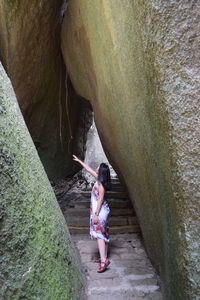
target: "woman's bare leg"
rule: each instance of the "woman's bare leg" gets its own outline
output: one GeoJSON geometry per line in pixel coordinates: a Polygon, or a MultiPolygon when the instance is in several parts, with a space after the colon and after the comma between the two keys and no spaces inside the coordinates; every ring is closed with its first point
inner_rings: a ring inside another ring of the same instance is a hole
{"type": "Polygon", "coordinates": [[[98,247],[100,256],[101,262],[105,262],[106,258],[107,258],[106,253],[106,248],[105,241],[102,239],[97,239],[98,247]]]}
{"type": "Polygon", "coordinates": [[[105,243],[105,253],[107,259],[108,256],[108,243],[105,243]]]}

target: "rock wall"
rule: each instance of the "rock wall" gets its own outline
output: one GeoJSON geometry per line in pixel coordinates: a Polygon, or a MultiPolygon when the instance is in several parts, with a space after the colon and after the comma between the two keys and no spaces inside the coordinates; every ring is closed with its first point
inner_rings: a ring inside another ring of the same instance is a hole
{"type": "Polygon", "coordinates": [[[148,253],[160,273],[164,283],[165,299],[196,299],[200,296],[198,287],[199,283],[200,247],[199,198],[199,112],[199,46],[198,42],[200,1],[192,1],[129,0],[100,0],[95,1],[69,0],[62,30],[62,49],[68,72],[77,93],[91,102],[94,110],[96,125],[107,156],[114,167],[126,184],[138,215],[148,253]]]}
{"type": "MultiPolygon", "coordinates": [[[[80,140],[81,137],[76,135],[79,131],[79,120],[84,113],[89,111],[83,105],[79,103],[79,98],[73,91],[73,95],[66,93],[68,89],[68,83],[60,49],[60,26],[63,16],[65,7],[62,0],[35,0],[31,1],[21,0],[15,0],[11,1],[0,1],[0,58],[11,80],[19,103],[27,125],[49,178],[53,180],[58,179],[77,171],[77,165],[73,164],[72,157],[74,150],[73,145],[77,150],[74,140],[80,140]],[[69,113],[69,111],[70,107],[73,107],[69,113]],[[75,123],[75,128],[71,125],[75,123]]],[[[90,126],[91,122],[89,118],[83,127],[90,126]]],[[[83,154],[84,145],[81,146],[81,157],[83,154]]]]}
{"type": "Polygon", "coordinates": [[[65,300],[74,299],[84,299],[83,289],[84,279],[79,266],[80,264],[75,252],[74,247],[70,238],[67,227],[38,156],[20,111],[13,91],[9,80],[0,64],[0,180],[1,184],[0,197],[0,254],[1,258],[0,281],[1,290],[0,293],[0,299],[61,299],[65,300]]]}
{"type": "MultiPolygon", "coordinates": [[[[95,169],[103,162],[109,165],[110,171],[110,173],[112,177],[116,177],[117,175],[110,164],[104,152],[97,130],[94,120],[93,119],[93,123],[88,131],[87,136],[86,149],[84,162],[94,169],[95,169]]],[[[93,183],[97,180],[84,169],[82,171],[83,176],[88,182],[93,183]]]]}

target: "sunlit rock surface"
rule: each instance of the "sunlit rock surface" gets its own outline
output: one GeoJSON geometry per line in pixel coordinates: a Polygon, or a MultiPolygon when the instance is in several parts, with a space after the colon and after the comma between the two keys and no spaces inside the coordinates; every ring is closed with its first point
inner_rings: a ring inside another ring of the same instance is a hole
{"type": "Polygon", "coordinates": [[[45,172],[40,161],[22,116],[9,80],[0,64],[0,180],[1,184],[0,195],[0,254],[1,258],[0,279],[0,299],[61,299],[65,300],[74,299],[83,299],[83,288],[84,280],[80,269],[80,265],[65,222],[53,193],[45,172]]]}
{"type": "MultiPolygon", "coordinates": [[[[100,140],[99,137],[96,126],[94,120],[93,122],[89,130],[88,130],[86,146],[86,149],[84,162],[94,169],[95,170],[101,163],[105,163],[109,166],[111,177],[116,177],[117,175],[110,164],[109,163],[107,158],[105,154],[100,140]]],[[[91,183],[96,181],[95,177],[91,175],[84,169],[83,168],[82,173],[83,175],[86,180],[91,183]]]]}
{"type": "Polygon", "coordinates": [[[49,178],[55,180],[76,172],[78,168],[72,161],[72,154],[78,147],[81,151],[80,155],[83,156],[84,150],[84,145],[79,146],[73,143],[83,137],[78,135],[81,130],[79,119],[86,120],[81,126],[87,129],[91,122],[89,119],[82,117],[89,112],[79,101],[79,99],[73,91],[73,96],[68,90],[68,86],[67,79],[60,49],[60,28],[65,8],[62,0],[35,0],[29,1],[23,0],[3,1],[0,1],[0,57],[6,70],[10,77],[19,103],[27,125],[49,178]]]}
{"type": "Polygon", "coordinates": [[[200,253],[199,192],[199,98],[199,45],[198,41],[200,2],[193,0],[189,1],[131,0],[109,0],[95,1],[69,0],[62,30],[62,49],[68,72],[77,93],[91,102],[94,110],[96,124],[107,155],[125,183],[136,208],[148,252],[163,280],[166,299],[196,299],[200,297],[199,282],[200,253]]]}

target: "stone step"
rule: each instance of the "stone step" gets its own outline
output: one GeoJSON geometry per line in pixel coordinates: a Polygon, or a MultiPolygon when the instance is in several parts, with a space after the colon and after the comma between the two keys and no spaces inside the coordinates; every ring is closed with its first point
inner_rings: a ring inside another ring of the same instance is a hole
{"type": "Polygon", "coordinates": [[[119,182],[120,184],[120,181],[118,177],[114,178],[111,178],[111,183],[114,182],[119,182]]]}
{"type": "MultiPolygon", "coordinates": [[[[127,225],[125,226],[110,226],[109,229],[110,234],[115,234],[132,233],[141,233],[139,225],[127,225]]],[[[88,227],[74,226],[68,226],[68,228],[71,234],[89,234],[89,225],[88,227]]]]}
{"type": "MultiPolygon", "coordinates": [[[[134,225],[138,225],[138,222],[137,217],[131,216],[132,217],[122,216],[110,216],[109,219],[109,225],[110,227],[115,226],[119,226],[134,225]]],[[[66,221],[68,226],[72,226],[76,227],[76,226],[80,227],[83,226],[83,227],[89,224],[89,215],[86,217],[68,216],[70,215],[66,216],[66,221]]]]}
{"type": "Polygon", "coordinates": [[[120,185],[112,185],[111,187],[111,191],[116,192],[125,192],[125,189],[120,185]]]}
{"type": "MultiPolygon", "coordinates": [[[[107,199],[111,198],[126,199],[128,198],[128,194],[125,192],[109,191],[107,192],[106,193],[106,197],[107,199]]],[[[87,198],[90,198],[91,196],[91,191],[85,191],[81,192],[81,194],[82,195],[87,198]]]]}
{"type": "MultiPolygon", "coordinates": [[[[116,199],[109,199],[107,202],[110,208],[131,208],[132,204],[131,204],[130,200],[116,199]]],[[[80,207],[84,207],[89,208],[90,206],[90,201],[86,199],[82,199],[84,200],[78,200],[70,201],[69,206],[72,207],[76,207],[74,208],[80,207]]]]}
{"type": "Polygon", "coordinates": [[[111,180],[111,186],[114,185],[115,186],[119,186],[123,187],[123,184],[122,186],[121,182],[114,181],[113,183],[111,180]]]}
{"type": "Polygon", "coordinates": [[[137,233],[141,232],[139,225],[129,225],[125,226],[113,226],[109,227],[110,231],[110,234],[114,234],[127,233],[137,233]]]}
{"type": "MultiPolygon", "coordinates": [[[[89,216],[90,210],[85,208],[86,207],[80,207],[76,208],[68,208],[63,211],[63,213],[65,217],[70,216],[74,216],[85,217],[89,216]]],[[[133,208],[132,207],[130,208],[112,208],[110,211],[110,216],[135,216],[135,212],[133,208]]]]}

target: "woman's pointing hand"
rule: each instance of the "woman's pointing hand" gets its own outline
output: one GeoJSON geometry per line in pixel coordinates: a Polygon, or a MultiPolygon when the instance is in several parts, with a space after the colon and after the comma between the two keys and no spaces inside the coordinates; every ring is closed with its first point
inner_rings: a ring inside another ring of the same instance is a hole
{"type": "Polygon", "coordinates": [[[73,155],[73,160],[79,162],[80,162],[80,161],[77,156],[73,155]]]}

